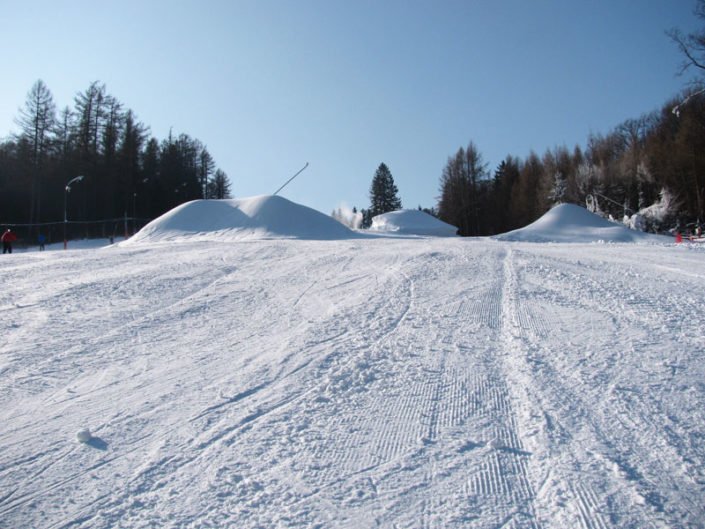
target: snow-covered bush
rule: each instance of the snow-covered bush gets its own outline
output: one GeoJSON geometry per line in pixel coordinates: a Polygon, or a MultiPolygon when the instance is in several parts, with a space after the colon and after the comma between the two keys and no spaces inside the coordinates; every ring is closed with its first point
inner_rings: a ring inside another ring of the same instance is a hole
{"type": "Polygon", "coordinates": [[[628,225],[634,229],[642,231],[658,232],[668,228],[670,224],[674,222],[677,214],[678,207],[678,203],[675,198],[668,189],[663,188],[660,193],[660,199],[653,204],[642,209],[634,215],[629,218],[628,225]]]}

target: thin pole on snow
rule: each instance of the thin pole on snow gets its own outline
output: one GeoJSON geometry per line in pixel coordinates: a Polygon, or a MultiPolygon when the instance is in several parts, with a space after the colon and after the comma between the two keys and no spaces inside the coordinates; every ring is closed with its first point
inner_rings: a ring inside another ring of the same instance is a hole
{"type": "Polygon", "coordinates": [[[287,185],[302,172],[308,167],[309,163],[307,161],[306,163],[302,169],[301,169],[288,180],[278,189],[273,193],[273,196],[276,195],[287,185]]]}
{"type": "Polygon", "coordinates": [[[64,236],[64,250],[68,249],[67,248],[67,222],[68,224],[67,215],[67,197],[70,190],[71,185],[75,182],[80,182],[84,178],[82,175],[76,177],[72,179],[67,183],[65,187],[64,214],[64,225],[63,223],[64,229],[63,228],[64,236]]]}

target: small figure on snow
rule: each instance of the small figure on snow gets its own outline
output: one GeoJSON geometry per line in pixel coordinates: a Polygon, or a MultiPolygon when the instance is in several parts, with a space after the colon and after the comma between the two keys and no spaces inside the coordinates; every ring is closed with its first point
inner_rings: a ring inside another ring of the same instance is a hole
{"type": "Polygon", "coordinates": [[[45,250],[46,236],[42,233],[41,232],[38,236],[39,249],[40,251],[44,251],[45,250]]]}
{"type": "Polygon", "coordinates": [[[3,234],[0,239],[3,244],[3,254],[8,253],[12,254],[12,243],[16,241],[17,239],[16,235],[8,228],[3,234]]]}

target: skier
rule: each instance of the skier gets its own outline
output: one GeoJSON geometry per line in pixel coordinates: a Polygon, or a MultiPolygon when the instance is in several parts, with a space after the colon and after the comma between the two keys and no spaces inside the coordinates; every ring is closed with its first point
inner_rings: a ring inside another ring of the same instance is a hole
{"type": "Polygon", "coordinates": [[[12,243],[17,240],[16,235],[8,228],[3,234],[0,238],[3,244],[3,254],[8,253],[12,254],[12,243]]]}
{"type": "Polygon", "coordinates": [[[42,233],[41,232],[38,236],[39,250],[44,252],[45,248],[46,236],[42,233]]]}

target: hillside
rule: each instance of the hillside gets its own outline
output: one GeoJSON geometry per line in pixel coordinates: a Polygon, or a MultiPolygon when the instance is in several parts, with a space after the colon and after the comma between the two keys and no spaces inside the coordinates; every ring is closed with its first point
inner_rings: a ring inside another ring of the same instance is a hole
{"type": "Polygon", "coordinates": [[[273,527],[365,528],[370,527],[587,529],[704,526],[705,449],[701,441],[705,422],[705,332],[698,319],[705,302],[704,250],[693,245],[651,244],[548,244],[455,238],[328,237],[328,228],[298,228],[297,214],[289,213],[289,234],[278,238],[260,227],[281,212],[274,208],[248,227],[263,237],[242,236],[232,225],[199,213],[192,222],[156,223],[147,235],[120,246],[91,250],[17,253],[0,259],[0,272],[8,288],[0,292],[0,330],[0,527],[92,528],[273,527]]]}
{"type": "Polygon", "coordinates": [[[588,211],[584,208],[573,204],[561,204],[556,206],[528,226],[494,237],[499,240],[510,241],[579,243],[602,242],[620,242],[661,243],[673,242],[670,238],[629,229],[624,225],[611,222],[588,211]]]}

